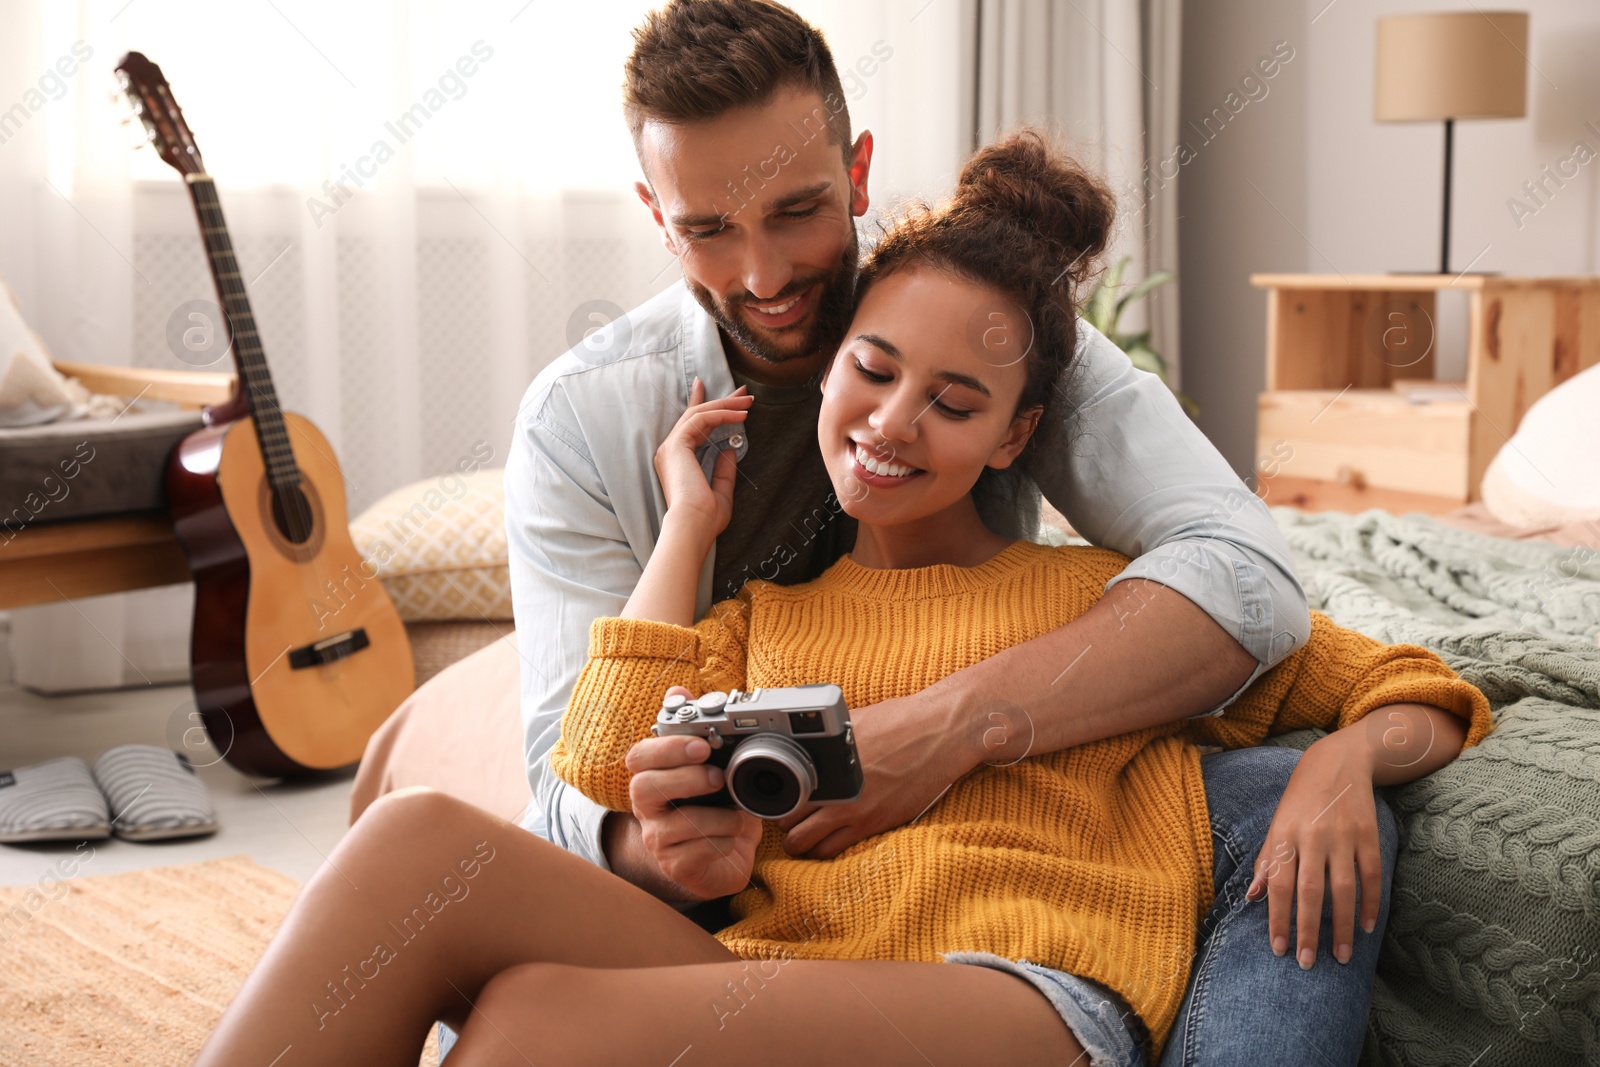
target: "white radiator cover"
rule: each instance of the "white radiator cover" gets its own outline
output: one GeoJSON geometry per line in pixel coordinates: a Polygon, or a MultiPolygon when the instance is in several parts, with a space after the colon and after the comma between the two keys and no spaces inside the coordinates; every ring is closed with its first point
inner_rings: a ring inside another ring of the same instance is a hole
{"type": "Polygon", "coordinates": [[[122,594],[82,598],[64,602],[14,609],[9,647],[14,685],[44,694],[178,683],[190,678],[189,647],[193,601],[193,585],[176,585],[122,594]]]}

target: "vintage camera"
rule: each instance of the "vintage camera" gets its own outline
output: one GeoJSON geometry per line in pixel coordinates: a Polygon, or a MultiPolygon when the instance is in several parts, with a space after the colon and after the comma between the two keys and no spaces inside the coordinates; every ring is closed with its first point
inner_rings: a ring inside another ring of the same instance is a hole
{"type": "Polygon", "coordinates": [[[680,805],[737,806],[763,819],[780,819],[806,803],[835,804],[858,800],[863,783],[848,710],[839,687],[828,683],[777,688],[708,692],[694,701],[677,694],[666,699],[651,732],[656,736],[689,735],[703,737],[713,749],[707,763],[725,770],[725,786],[719,792],[676,802],[680,805]]]}

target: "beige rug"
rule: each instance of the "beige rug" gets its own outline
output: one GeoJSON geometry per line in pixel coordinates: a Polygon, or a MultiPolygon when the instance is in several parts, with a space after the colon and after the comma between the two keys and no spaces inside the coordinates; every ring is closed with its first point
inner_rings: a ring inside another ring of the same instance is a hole
{"type": "MultiPolygon", "coordinates": [[[[33,886],[0,887],[0,1065],[59,1065],[63,1067],[174,1065],[190,1063],[267,944],[299,889],[294,880],[239,856],[192,864],[97,877],[84,876],[94,866],[88,844],[76,852],[40,853],[41,868],[52,871],[33,886]]],[[[420,1064],[437,1067],[436,1038],[431,1037],[420,1064]]]]}

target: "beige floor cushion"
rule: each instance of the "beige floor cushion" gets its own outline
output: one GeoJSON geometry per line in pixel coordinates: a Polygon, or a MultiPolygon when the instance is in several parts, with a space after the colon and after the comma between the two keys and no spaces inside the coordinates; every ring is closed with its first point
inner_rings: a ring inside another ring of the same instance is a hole
{"type": "Polygon", "coordinates": [[[504,513],[503,468],[473,468],[471,459],[462,461],[468,469],[413,483],[383,497],[351,522],[351,535],[364,560],[371,562],[404,621],[457,620],[511,620],[512,614],[504,513]]]}

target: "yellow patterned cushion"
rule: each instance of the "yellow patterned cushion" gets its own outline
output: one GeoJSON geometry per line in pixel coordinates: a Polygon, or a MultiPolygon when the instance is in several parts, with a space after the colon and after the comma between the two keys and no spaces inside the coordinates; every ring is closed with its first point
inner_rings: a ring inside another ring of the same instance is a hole
{"type": "Polygon", "coordinates": [[[377,573],[405,621],[512,619],[512,606],[507,559],[502,468],[488,468],[420,481],[390,493],[363,512],[351,525],[351,535],[360,554],[377,573]]]}

